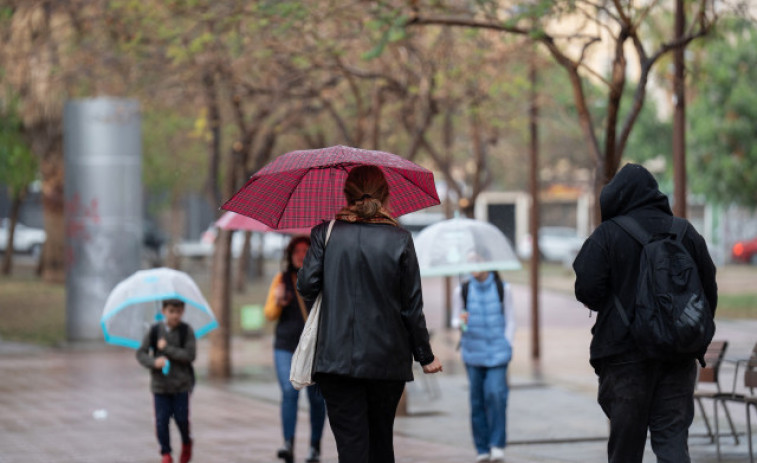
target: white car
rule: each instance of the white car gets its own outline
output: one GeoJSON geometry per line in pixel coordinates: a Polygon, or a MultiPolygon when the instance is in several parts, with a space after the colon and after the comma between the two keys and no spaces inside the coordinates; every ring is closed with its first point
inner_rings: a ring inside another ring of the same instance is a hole
{"type": "MultiPolygon", "coordinates": [[[[549,261],[562,262],[563,264],[570,265],[580,250],[586,238],[580,236],[576,229],[570,227],[556,226],[546,226],[539,229],[539,248],[542,259],[549,261]]],[[[520,258],[526,260],[531,258],[532,245],[531,234],[524,236],[518,246],[518,254],[520,258]]]]}
{"type": "MultiPolygon", "coordinates": [[[[27,226],[20,222],[17,222],[14,231],[14,237],[13,248],[14,252],[28,253],[35,257],[41,256],[42,247],[46,239],[46,232],[42,229],[27,226]]],[[[0,252],[5,252],[7,244],[10,222],[6,217],[0,220],[0,252]]]]}

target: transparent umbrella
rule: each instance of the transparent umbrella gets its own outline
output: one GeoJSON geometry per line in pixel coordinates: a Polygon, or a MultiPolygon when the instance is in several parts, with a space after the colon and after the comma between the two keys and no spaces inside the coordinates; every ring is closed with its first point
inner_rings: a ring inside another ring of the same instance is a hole
{"type": "Polygon", "coordinates": [[[478,271],[516,270],[521,268],[521,264],[506,236],[495,226],[487,222],[465,218],[454,218],[436,223],[425,228],[416,236],[414,241],[418,260],[422,276],[449,276],[478,271]]]}
{"type": "Polygon", "coordinates": [[[162,319],[161,302],[166,299],[179,299],[185,301],[185,310],[182,320],[190,325],[198,338],[215,329],[218,325],[208,303],[192,278],[183,272],[168,268],[155,268],[137,272],[121,282],[112,290],[106,302],[101,319],[101,325],[106,342],[137,349],[150,326],[157,321],[162,319]]]}

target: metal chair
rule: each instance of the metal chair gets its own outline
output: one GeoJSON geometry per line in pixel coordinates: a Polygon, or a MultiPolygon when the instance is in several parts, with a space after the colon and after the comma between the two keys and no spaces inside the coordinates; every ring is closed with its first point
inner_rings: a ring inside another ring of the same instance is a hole
{"type": "MultiPolygon", "coordinates": [[[[717,414],[717,408],[716,399],[723,395],[719,381],[719,373],[729,341],[713,340],[708,347],[704,357],[706,366],[699,369],[697,388],[694,393],[694,397],[698,405],[707,429],[707,434],[710,439],[710,442],[714,442],[718,435],[713,433],[711,426],[703,405],[703,399],[708,399],[713,400],[713,412],[717,414]],[[699,386],[704,384],[712,386],[704,389],[699,386]]],[[[737,446],[739,442],[737,433],[728,409],[724,404],[725,413],[733,436],[737,446]]]]}
{"type": "MultiPolygon", "coordinates": [[[[724,409],[726,402],[744,403],[745,407],[747,422],[747,434],[750,463],[754,463],[754,457],[752,441],[751,422],[750,407],[753,406],[757,409],[757,377],[757,344],[755,344],[749,359],[736,360],[736,368],[734,374],[733,386],[731,392],[722,394],[714,399],[715,407],[715,434],[718,435],[717,406],[717,402],[723,402],[724,409]],[[738,374],[741,365],[745,365],[744,376],[744,386],[748,389],[749,394],[736,393],[736,389],[738,374]]],[[[718,455],[718,460],[720,460],[720,448],[718,439],[717,451],[718,455]]]]}

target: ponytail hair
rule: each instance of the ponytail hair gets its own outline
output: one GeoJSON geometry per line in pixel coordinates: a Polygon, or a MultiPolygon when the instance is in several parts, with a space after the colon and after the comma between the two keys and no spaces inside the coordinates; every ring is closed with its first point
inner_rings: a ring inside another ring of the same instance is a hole
{"type": "Polygon", "coordinates": [[[376,216],[384,205],[389,195],[389,187],[383,172],[378,166],[364,165],[353,168],[349,173],[345,183],[343,192],[350,207],[354,207],[356,213],[362,218],[370,218],[376,216]]]}

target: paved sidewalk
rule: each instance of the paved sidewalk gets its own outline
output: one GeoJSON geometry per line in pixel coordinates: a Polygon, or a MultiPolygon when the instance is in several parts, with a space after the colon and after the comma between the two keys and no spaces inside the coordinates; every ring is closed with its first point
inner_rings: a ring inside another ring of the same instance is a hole
{"type": "MultiPolygon", "coordinates": [[[[152,400],[148,387],[148,375],[135,361],[133,351],[97,343],[50,349],[0,342],[0,463],[72,462],[158,462],[159,458],[153,429],[152,400]]],[[[595,401],[596,380],[585,362],[588,350],[588,328],[594,320],[584,319],[584,312],[563,312],[572,303],[568,297],[550,294],[544,296],[543,336],[541,374],[529,361],[528,313],[518,312],[520,326],[515,342],[516,355],[511,366],[507,459],[509,463],[537,462],[604,462],[607,422],[595,401]]],[[[207,380],[207,340],[200,340],[197,367],[199,381],[191,402],[191,417],[196,446],[194,462],[277,462],[273,456],[280,443],[278,392],[273,373],[270,337],[233,339],[234,380],[217,384],[207,380]]],[[[468,419],[467,382],[455,348],[455,332],[438,332],[433,339],[434,350],[443,362],[446,372],[433,376],[416,375],[416,381],[408,386],[408,416],[398,417],[394,428],[397,463],[426,462],[453,463],[474,461],[468,419]]],[[[750,351],[757,331],[757,321],[718,322],[718,336],[731,341],[731,355],[750,351]]],[[[694,463],[716,463],[715,447],[703,437],[704,426],[697,412],[689,445],[694,463]]],[[[742,435],[740,446],[723,437],[723,462],[748,462],[747,447],[742,435]]],[[[303,397],[296,446],[298,461],[303,461],[307,439],[307,402],[303,397]]],[[[332,433],[326,429],[323,445],[324,463],[337,462],[332,433]]],[[[742,409],[733,407],[731,411],[739,431],[745,432],[745,419],[742,409]]],[[[645,461],[656,461],[649,448],[645,461]]],[[[172,438],[177,442],[178,432],[172,427],[172,438]]],[[[515,298],[524,297],[519,289],[515,298]]]]}

